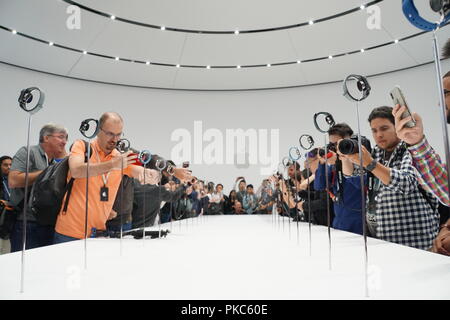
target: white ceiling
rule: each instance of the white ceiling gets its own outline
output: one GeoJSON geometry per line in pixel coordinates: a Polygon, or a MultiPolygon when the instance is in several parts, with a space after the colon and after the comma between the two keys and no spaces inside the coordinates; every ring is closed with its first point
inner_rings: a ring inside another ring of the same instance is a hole
{"type": "MultiPolygon", "coordinates": [[[[273,64],[326,57],[376,46],[419,33],[403,16],[400,0],[385,0],[375,4],[380,8],[381,30],[370,30],[365,26],[370,15],[365,9],[312,25],[273,31],[235,34],[206,34],[161,30],[115,20],[81,9],[81,30],[71,30],[66,27],[68,3],[61,0],[0,0],[0,26],[18,31],[16,35],[0,28],[0,61],[24,67],[70,77],[127,85],[176,89],[221,90],[273,88],[317,84],[341,80],[351,73],[370,75],[397,70],[429,62],[433,59],[430,33],[361,53],[310,62],[269,67],[231,68],[214,68],[215,66],[260,65],[273,64]],[[72,48],[113,57],[167,64],[172,66],[148,65],[110,59],[68,50],[33,40],[20,35],[26,35],[72,48]],[[214,66],[210,69],[182,67],[186,66],[214,66]]],[[[369,0],[322,0],[318,1],[294,0],[272,1],[265,0],[227,1],[205,0],[77,0],[84,6],[125,19],[152,25],[203,31],[226,31],[277,28],[301,23],[337,14],[360,6],[369,0]]],[[[420,11],[429,18],[436,18],[426,6],[427,1],[416,1],[420,11]]],[[[441,45],[450,37],[450,26],[438,31],[441,45]]]]}

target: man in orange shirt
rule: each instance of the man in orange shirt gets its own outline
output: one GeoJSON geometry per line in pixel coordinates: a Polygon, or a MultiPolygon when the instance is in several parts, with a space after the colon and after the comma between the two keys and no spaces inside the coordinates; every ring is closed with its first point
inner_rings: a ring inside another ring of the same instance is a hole
{"type": "Polygon", "coordinates": [[[74,142],[69,160],[69,176],[75,178],[67,210],[66,212],[60,212],[56,223],[54,243],[60,243],[83,238],[90,235],[93,227],[101,231],[106,229],[105,223],[110,217],[121,179],[121,169],[123,164],[124,174],[143,181],[145,176],[146,183],[155,184],[159,181],[159,172],[152,169],[145,169],[141,166],[131,165],[136,159],[137,155],[131,155],[131,150],[122,154],[115,149],[117,142],[122,135],[123,121],[119,114],[112,112],[107,112],[102,115],[99,121],[100,130],[96,138],[92,143],[92,152],[89,167],[88,211],[87,226],[86,230],[86,216],[85,212],[86,202],[86,179],[85,144],[81,140],[74,142]]]}

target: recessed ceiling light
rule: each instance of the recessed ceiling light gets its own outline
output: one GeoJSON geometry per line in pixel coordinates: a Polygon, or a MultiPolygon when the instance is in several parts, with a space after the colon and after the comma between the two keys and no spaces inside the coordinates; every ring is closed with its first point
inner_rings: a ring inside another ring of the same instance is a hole
{"type": "Polygon", "coordinates": [[[149,65],[151,63],[148,61],[146,61],[146,65],[149,65]]]}
{"type": "Polygon", "coordinates": [[[363,5],[361,5],[360,8],[362,10],[366,7],[363,5]]]}
{"type": "Polygon", "coordinates": [[[49,46],[53,46],[55,44],[53,42],[49,42],[49,46]]]}
{"type": "Polygon", "coordinates": [[[116,17],[113,15],[112,15],[109,17],[113,20],[115,20],[116,17]]]}
{"type": "Polygon", "coordinates": [[[175,66],[178,68],[180,68],[180,65],[178,64],[175,66]]]}
{"type": "Polygon", "coordinates": [[[314,21],[310,20],[309,23],[309,25],[313,25],[314,23],[314,21]]]}
{"type": "Polygon", "coordinates": [[[302,62],[299,60],[298,59],[297,64],[300,64],[302,62]]]}
{"type": "Polygon", "coordinates": [[[271,64],[267,64],[267,67],[271,67],[271,64]]]}
{"type": "Polygon", "coordinates": [[[240,69],[242,67],[239,65],[238,64],[237,69],[240,69]]]}
{"type": "Polygon", "coordinates": [[[87,53],[87,51],[83,51],[83,54],[86,55],[87,53]]]}
{"type": "Polygon", "coordinates": [[[209,65],[205,68],[210,69],[210,66],[209,65]]]}
{"type": "Polygon", "coordinates": [[[161,29],[163,31],[166,29],[165,26],[161,26],[160,30],[161,29]]]}
{"type": "Polygon", "coordinates": [[[394,42],[397,44],[399,41],[397,38],[394,42]]]}
{"type": "Polygon", "coordinates": [[[237,36],[239,34],[239,30],[235,30],[236,31],[234,32],[237,36]]]}
{"type": "Polygon", "coordinates": [[[119,57],[115,57],[115,60],[118,61],[119,59],[119,57]]]}
{"type": "Polygon", "coordinates": [[[361,54],[362,53],[366,51],[363,49],[360,50],[361,54]]]}
{"type": "Polygon", "coordinates": [[[330,55],[330,56],[327,57],[330,59],[332,59],[334,57],[330,55]]]}
{"type": "Polygon", "coordinates": [[[16,30],[12,30],[13,35],[14,34],[17,34],[17,31],[16,30]]]}

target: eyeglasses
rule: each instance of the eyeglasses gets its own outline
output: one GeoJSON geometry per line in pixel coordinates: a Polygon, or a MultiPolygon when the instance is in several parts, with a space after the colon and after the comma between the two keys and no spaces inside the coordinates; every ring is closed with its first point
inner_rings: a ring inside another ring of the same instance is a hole
{"type": "Polygon", "coordinates": [[[67,141],[68,139],[68,137],[64,135],[49,135],[49,136],[57,138],[61,140],[63,140],[67,141]]]}
{"type": "Polygon", "coordinates": [[[107,131],[106,131],[102,128],[99,129],[102,130],[108,137],[108,138],[112,139],[115,138],[119,139],[120,138],[124,135],[123,134],[122,132],[118,134],[115,134],[111,132],[107,131]]]}

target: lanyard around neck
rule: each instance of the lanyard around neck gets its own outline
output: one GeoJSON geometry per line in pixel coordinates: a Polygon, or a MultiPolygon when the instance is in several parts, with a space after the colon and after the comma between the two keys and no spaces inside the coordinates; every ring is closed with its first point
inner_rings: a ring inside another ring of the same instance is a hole
{"type": "MultiPolygon", "coordinates": [[[[109,171],[105,177],[105,174],[100,175],[102,176],[103,183],[104,181],[104,186],[106,186],[109,176],[110,172],[109,171]]],[[[98,161],[99,164],[100,162],[100,158],[98,150],[95,149],[97,148],[93,148],[95,151],[98,161]]]]}

